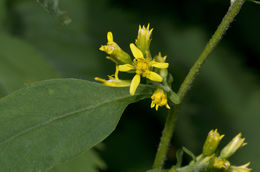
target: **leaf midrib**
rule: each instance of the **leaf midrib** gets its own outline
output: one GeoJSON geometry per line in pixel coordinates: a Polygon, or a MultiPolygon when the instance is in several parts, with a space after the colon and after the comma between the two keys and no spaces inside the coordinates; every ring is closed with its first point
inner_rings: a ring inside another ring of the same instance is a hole
{"type": "MultiPolygon", "coordinates": [[[[23,130],[16,134],[6,139],[1,142],[0,141],[0,146],[2,146],[4,144],[8,143],[16,138],[27,134],[31,131],[38,128],[43,127],[51,123],[64,118],[73,116],[75,114],[90,110],[104,105],[110,103],[118,101],[121,101],[129,98],[133,96],[128,95],[128,96],[121,97],[113,100],[105,101],[101,103],[89,106],[89,107],[82,108],[74,111],[68,112],[58,116],[50,118],[50,119],[44,122],[44,121],[37,124],[33,126],[23,130]]],[[[137,96],[144,96],[144,98],[150,94],[140,94],[137,96]]]]}

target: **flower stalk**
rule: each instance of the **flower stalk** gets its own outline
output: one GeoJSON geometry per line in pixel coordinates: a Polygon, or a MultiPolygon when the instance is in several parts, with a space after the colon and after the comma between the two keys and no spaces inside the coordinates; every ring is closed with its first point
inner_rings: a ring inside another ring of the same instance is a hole
{"type": "Polygon", "coordinates": [[[177,105],[175,105],[175,108],[170,110],[166,120],[162,135],[156,155],[155,160],[153,166],[153,168],[157,169],[158,168],[162,168],[164,163],[167,152],[172,135],[174,131],[175,123],[176,122],[179,110],[184,98],[192,84],[198,73],[201,67],[209,55],[213,50],[219,42],[229,27],[231,23],[239,12],[242,6],[246,0],[235,0],[230,6],[226,14],[215,32],[212,37],[207,44],[199,57],[195,63],[190,70],[182,84],[177,94],[178,94],[181,103],[177,105]]]}

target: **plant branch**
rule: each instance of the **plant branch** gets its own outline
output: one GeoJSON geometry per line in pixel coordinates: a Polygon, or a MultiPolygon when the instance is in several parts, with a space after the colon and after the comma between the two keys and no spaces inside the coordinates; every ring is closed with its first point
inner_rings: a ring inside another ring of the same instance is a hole
{"type": "Polygon", "coordinates": [[[230,6],[227,12],[214,34],[205,47],[203,51],[195,63],[190,70],[185,79],[181,85],[179,90],[178,93],[177,93],[180,99],[180,104],[176,105],[174,109],[170,111],[167,117],[160,142],[159,145],[156,155],[154,163],[153,168],[162,168],[164,163],[167,152],[172,135],[174,131],[175,124],[177,119],[179,110],[184,98],[192,84],[198,73],[203,63],[204,63],[208,56],[213,50],[219,42],[226,31],[229,27],[231,23],[239,12],[242,6],[246,0],[235,0],[230,6]]]}

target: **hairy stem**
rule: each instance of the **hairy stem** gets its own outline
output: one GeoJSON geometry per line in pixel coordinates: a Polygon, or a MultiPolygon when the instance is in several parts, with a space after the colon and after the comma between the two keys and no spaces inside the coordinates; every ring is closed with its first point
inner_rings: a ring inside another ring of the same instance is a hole
{"type": "Polygon", "coordinates": [[[246,0],[235,0],[230,6],[227,12],[214,34],[205,47],[203,51],[195,63],[190,70],[185,79],[181,85],[179,90],[177,94],[178,94],[181,104],[175,105],[174,109],[169,111],[162,134],[162,135],[156,155],[154,163],[153,168],[162,168],[164,163],[167,152],[172,135],[174,131],[175,123],[177,119],[179,110],[184,98],[192,84],[198,73],[198,72],[210,53],[211,53],[221,39],[224,34],[237,14],[238,14],[242,6],[246,0]]]}

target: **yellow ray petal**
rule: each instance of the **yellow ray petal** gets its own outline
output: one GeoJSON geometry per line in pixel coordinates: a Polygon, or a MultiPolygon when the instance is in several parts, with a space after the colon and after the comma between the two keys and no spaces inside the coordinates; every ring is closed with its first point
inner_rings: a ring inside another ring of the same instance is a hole
{"type": "Polygon", "coordinates": [[[140,75],[136,74],[132,80],[131,82],[130,89],[130,95],[134,95],[137,88],[140,83],[140,79],[141,79],[140,75]]]}
{"type": "Polygon", "coordinates": [[[141,50],[138,49],[135,45],[136,44],[131,43],[130,46],[130,48],[134,57],[137,59],[140,58],[144,59],[143,52],[142,54],[141,50]]]}
{"type": "Polygon", "coordinates": [[[145,77],[153,81],[160,82],[164,81],[163,80],[163,78],[158,74],[154,72],[149,71],[149,73],[148,71],[145,77]]]}
{"type": "Polygon", "coordinates": [[[158,111],[159,105],[157,103],[155,107],[156,111],[158,111]]]}
{"type": "Polygon", "coordinates": [[[107,38],[108,42],[113,42],[113,36],[112,32],[108,32],[107,34],[107,38]]]}
{"type": "Polygon", "coordinates": [[[94,78],[96,81],[103,82],[101,83],[107,86],[114,87],[128,87],[130,84],[130,80],[124,80],[116,79],[111,76],[109,76],[109,80],[107,80],[97,77],[94,78]]]}
{"type": "Polygon", "coordinates": [[[152,108],[156,105],[155,104],[152,100],[151,104],[151,108],[152,108]]]}
{"type": "Polygon", "coordinates": [[[167,63],[162,63],[154,61],[151,61],[150,64],[152,67],[161,68],[168,68],[169,64],[167,63]]]}
{"type": "Polygon", "coordinates": [[[135,69],[136,68],[132,65],[128,64],[123,64],[125,65],[119,65],[118,67],[119,71],[125,72],[128,71],[135,69]]]}
{"type": "Polygon", "coordinates": [[[106,82],[106,80],[98,77],[93,78],[97,81],[104,82],[102,83],[106,82]]]}

